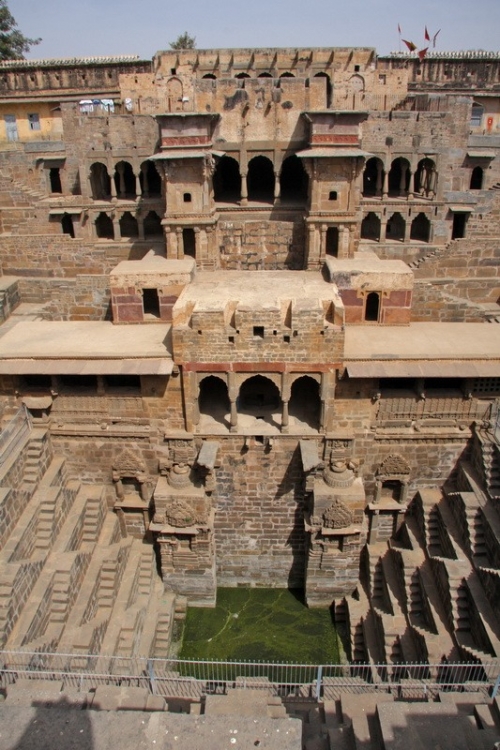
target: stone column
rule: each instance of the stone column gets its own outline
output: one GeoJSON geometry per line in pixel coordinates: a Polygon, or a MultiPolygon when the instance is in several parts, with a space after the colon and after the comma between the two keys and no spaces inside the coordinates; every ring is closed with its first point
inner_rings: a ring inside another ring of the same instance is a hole
{"type": "Polygon", "coordinates": [[[114,174],[110,175],[110,182],[111,196],[113,200],[117,200],[116,182],[115,184],[114,174]]]}
{"type": "Polygon", "coordinates": [[[408,191],[407,200],[412,200],[414,196],[414,173],[411,169],[411,167],[410,166],[409,173],[409,187],[408,191]]]}
{"type": "Polygon", "coordinates": [[[285,434],[289,433],[289,402],[283,399],[282,404],[282,412],[281,433],[285,434]]]}
{"type": "Polygon", "coordinates": [[[121,234],[120,225],[118,217],[117,217],[115,213],[112,217],[114,234],[114,239],[116,240],[120,240],[121,238],[121,234]]]}
{"type": "Polygon", "coordinates": [[[237,401],[238,395],[238,387],[235,381],[234,373],[228,372],[228,394],[230,402],[230,432],[237,432],[238,426],[237,401]]]}
{"type": "Polygon", "coordinates": [[[387,217],[382,216],[381,218],[380,225],[380,241],[381,243],[386,241],[387,229],[387,217]]]}
{"type": "Polygon", "coordinates": [[[274,195],[274,201],[275,203],[279,202],[280,198],[280,177],[279,173],[275,172],[275,176],[274,195]]]}
{"type": "Polygon", "coordinates": [[[389,184],[389,174],[387,170],[383,170],[383,186],[382,190],[383,196],[384,199],[388,198],[389,184]]]}
{"type": "Polygon", "coordinates": [[[338,258],[348,258],[349,256],[350,230],[348,226],[344,225],[339,225],[339,237],[338,258]]]}
{"type": "Polygon", "coordinates": [[[140,197],[142,195],[142,191],[140,181],[140,176],[138,172],[135,176],[136,192],[136,196],[140,197]]]}
{"type": "Polygon", "coordinates": [[[240,205],[246,206],[248,203],[248,193],[247,172],[241,172],[241,198],[240,205]]]}
{"type": "Polygon", "coordinates": [[[319,260],[322,261],[326,256],[326,249],[327,251],[326,244],[327,230],[328,228],[326,224],[322,224],[320,228],[320,247],[319,260]]]}
{"type": "Polygon", "coordinates": [[[177,259],[182,259],[184,254],[183,242],[182,233],[182,228],[178,227],[177,226],[176,231],[177,251],[176,255],[177,259]]]}
{"type": "Polygon", "coordinates": [[[435,168],[432,168],[429,177],[429,198],[434,199],[436,195],[437,185],[437,173],[435,168]]]}
{"type": "Polygon", "coordinates": [[[406,243],[410,241],[411,227],[411,217],[406,215],[405,219],[405,223],[404,242],[406,243]]]}

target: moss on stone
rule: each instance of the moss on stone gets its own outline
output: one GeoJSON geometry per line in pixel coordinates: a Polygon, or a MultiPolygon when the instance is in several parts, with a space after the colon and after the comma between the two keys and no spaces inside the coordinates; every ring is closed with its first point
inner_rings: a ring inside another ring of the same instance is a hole
{"type": "Polygon", "coordinates": [[[323,663],[339,663],[340,657],[338,636],[329,609],[309,609],[304,605],[301,592],[281,589],[239,588],[219,588],[217,594],[217,604],[215,608],[189,608],[186,620],[180,658],[215,660],[264,660],[314,664],[323,663]]]}

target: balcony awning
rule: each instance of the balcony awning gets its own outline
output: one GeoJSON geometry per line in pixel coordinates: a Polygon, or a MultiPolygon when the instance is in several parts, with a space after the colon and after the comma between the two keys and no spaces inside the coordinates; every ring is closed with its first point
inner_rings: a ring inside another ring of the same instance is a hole
{"type": "Polygon", "coordinates": [[[488,150],[471,150],[467,152],[467,156],[471,158],[476,158],[494,159],[496,155],[494,151],[488,150]]]}
{"type": "Polygon", "coordinates": [[[163,358],[129,359],[25,359],[11,358],[13,359],[0,359],[0,375],[148,375],[170,375],[173,368],[173,360],[163,358]]]}
{"type": "Polygon", "coordinates": [[[350,378],[466,378],[489,377],[500,377],[500,361],[489,361],[485,360],[471,361],[444,361],[388,360],[380,361],[359,361],[346,364],[346,369],[350,378]]]}

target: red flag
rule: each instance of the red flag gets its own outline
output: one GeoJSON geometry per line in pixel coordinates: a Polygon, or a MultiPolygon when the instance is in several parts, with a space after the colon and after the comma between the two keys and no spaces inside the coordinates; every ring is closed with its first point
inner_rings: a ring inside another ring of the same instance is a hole
{"type": "Polygon", "coordinates": [[[435,48],[436,44],[436,40],[439,33],[440,33],[441,29],[433,36],[433,48],[435,48]]]}
{"type": "Polygon", "coordinates": [[[425,26],[425,30],[424,37],[426,41],[430,41],[430,36],[428,32],[427,26],[425,26]]]}
{"type": "Polygon", "coordinates": [[[424,49],[418,51],[418,56],[420,61],[424,61],[423,60],[426,56],[428,49],[428,47],[424,49]]]}
{"type": "Polygon", "coordinates": [[[412,42],[404,39],[402,40],[411,52],[415,51],[417,48],[417,46],[412,42]]]}

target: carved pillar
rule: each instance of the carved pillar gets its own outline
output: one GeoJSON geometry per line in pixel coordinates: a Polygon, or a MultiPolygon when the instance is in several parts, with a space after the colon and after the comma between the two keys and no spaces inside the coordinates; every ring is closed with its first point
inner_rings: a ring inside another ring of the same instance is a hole
{"type": "Polygon", "coordinates": [[[142,194],[141,184],[140,181],[140,176],[138,172],[135,176],[136,192],[136,196],[141,196],[142,194]]]}
{"type": "Polygon", "coordinates": [[[320,228],[320,250],[319,257],[320,261],[324,260],[326,253],[326,245],[327,229],[327,225],[322,224],[320,228]]]}
{"type": "Polygon", "coordinates": [[[113,471],[112,478],[115,485],[115,490],[118,500],[123,500],[124,496],[124,490],[123,485],[120,474],[117,472],[113,471]]]}
{"type": "Polygon", "coordinates": [[[339,228],[339,239],[338,258],[345,258],[349,257],[350,231],[349,227],[345,225],[341,225],[339,228]]]}
{"type": "Polygon", "coordinates": [[[410,241],[411,229],[411,220],[410,216],[406,216],[408,217],[405,217],[405,223],[404,242],[406,243],[410,241]]]}
{"type": "Polygon", "coordinates": [[[228,372],[228,394],[230,402],[230,432],[237,432],[238,426],[237,401],[238,395],[238,387],[235,378],[234,373],[228,372]]]}
{"type": "Polygon", "coordinates": [[[414,192],[414,172],[413,172],[410,167],[409,172],[409,186],[407,198],[408,200],[412,200],[414,196],[413,194],[414,192]]]}
{"type": "Polygon", "coordinates": [[[177,259],[182,259],[184,254],[183,240],[182,233],[182,228],[178,227],[177,226],[176,231],[177,256],[176,254],[177,259]]]}
{"type": "Polygon", "coordinates": [[[386,241],[387,231],[387,217],[382,216],[381,218],[380,229],[380,241],[381,243],[386,241]]]}
{"type": "Polygon", "coordinates": [[[121,238],[121,232],[119,220],[116,214],[113,214],[112,219],[113,223],[114,239],[116,240],[120,240],[121,238]]]}
{"type": "Polygon", "coordinates": [[[281,387],[282,411],[281,432],[285,434],[289,432],[289,402],[291,395],[290,374],[283,372],[281,379],[281,387]]]}
{"type": "Polygon", "coordinates": [[[383,198],[386,199],[388,197],[389,187],[389,174],[387,170],[383,170],[383,186],[382,190],[383,194],[383,198]]]}
{"type": "Polygon", "coordinates": [[[274,195],[274,201],[275,203],[279,201],[280,199],[280,177],[279,173],[275,172],[275,176],[274,195]]]}
{"type": "Polygon", "coordinates": [[[240,205],[248,205],[248,193],[247,172],[241,172],[241,198],[240,205]]]}
{"type": "Polygon", "coordinates": [[[110,176],[110,182],[111,196],[113,200],[117,200],[117,194],[116,185],[114,177],[114,174],[110,176]]]}
{"type": "Polygon", "coordinates": [[[431,199],[435,199],[437,188],[437,173],[435,168],[432,168],[429,177],[429,196],[431,199]]]}

